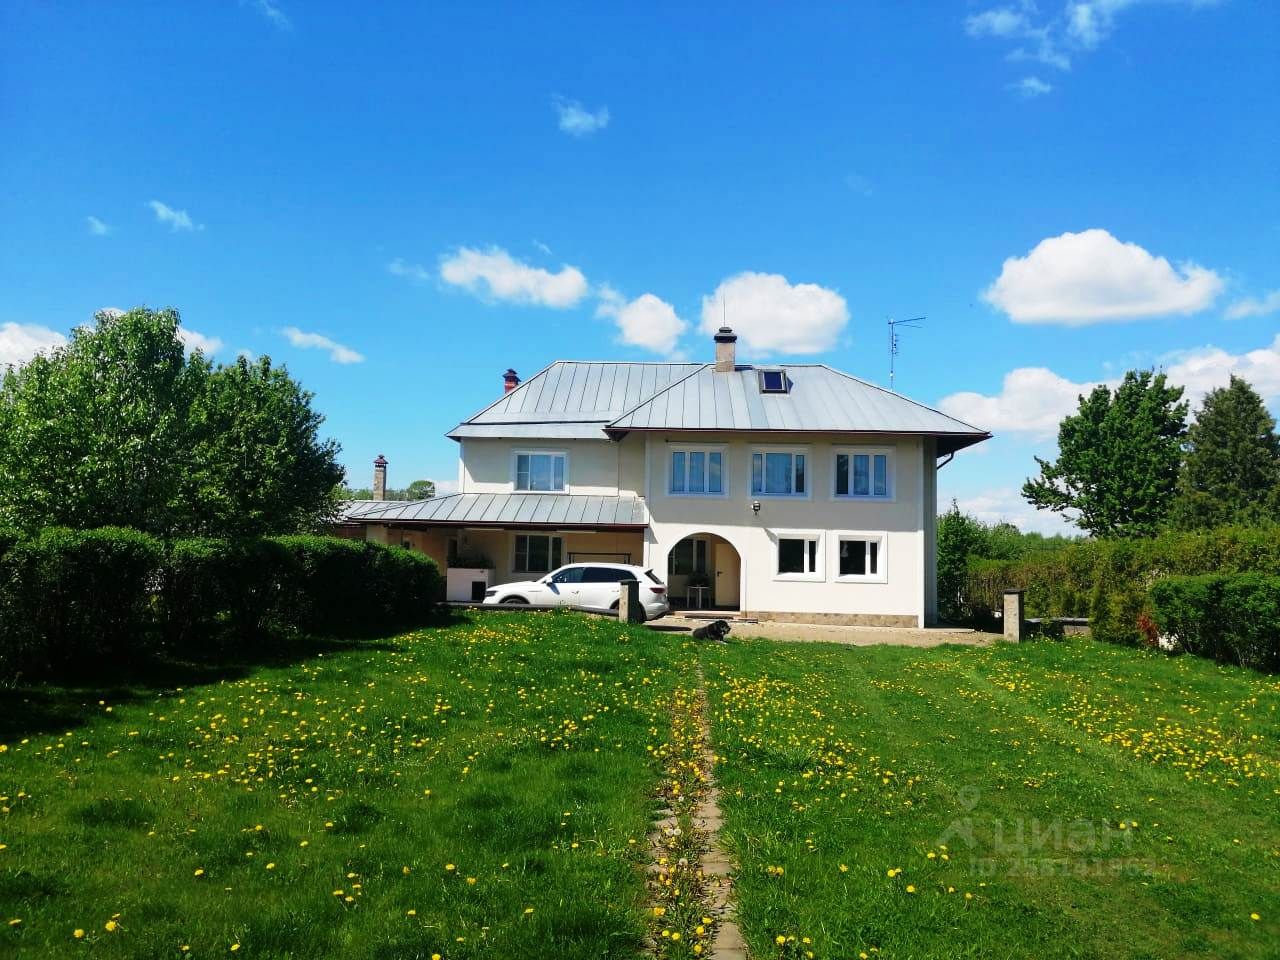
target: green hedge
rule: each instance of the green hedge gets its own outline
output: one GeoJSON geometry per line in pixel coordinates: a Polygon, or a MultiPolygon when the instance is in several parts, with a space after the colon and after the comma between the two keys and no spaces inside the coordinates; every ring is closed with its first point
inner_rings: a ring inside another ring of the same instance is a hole
{"type": "Polygon", "coordinates": [[[0,531],[0,680],[68,677],[85,673],[105,674],[122,661],[143,659],[165,647],[172,653],[213,655],[257,643],[270,630],[292,630],[329,636],[375,636],[423,625],[443,599],[443,579],[434,561],[401,548],[320,536],[233,539],[179,539],[165,548],[158,540],[135,530],[114,528],[80,531],[52,527],[26,539],[0,531]]]}
{"type": "Polygon", "coordinates": [[[1254,573],[1233,575],[1211,575],[1167,578],[1154,584],[1150,592],[1154,623],[1161,634],[1172,636],[1188,652],[1220,661],[1267,671],[1280,671],[1280,577],[1254,573]]]}
{"type": "Polygon", "coordinates": [[[164,560],[163,546],[157,539],[135,530],[109,527],[91,530],[48,528],[33,538],[16,541],[0,558],[0,669],[6,677],[58,674],[77,675],[98,671],[115,659],[150,653],[154,646],[154,597],[164,560]]]}
{"type": "Polygon", "coordinates": [[[1148,593],[1153,584],[1169,576],[1255,572],[1280,576],[1280,526],[1223,528],[1199,533],[1168,533],[1151,539],[1082,541],[1063,548],[1011,562],[974,561],[969,564],[963,600],[978,622],[991,623],[1004,589],[1024,589],[1028,617],[1089,617],[1093,636],[1112,642],[1139,643],[1138,617],[1151,612],[1148,593]]]}
{"type": "Polygon", "coordinates": [[[257,637],[272,620],[288,623],[287,611],[280,609],[282,602],[296,590],[295,580],[301,574],[296,560],[287,548],[272,539],[258,538],[234,539],[196,538],[175,541],[169,549],[162,592],[162,617],[169,645],[179,650],[213,642],[257,637]]]}
{"type": "Polygon", "coordinates": [[[398,547],[386,547],[361,541],[319,536],[298,535],[274,538],[291,554],[301,571],[288,602],[288,620],[306,632],[368,637],[421,624],[443,599],[445,583],[435,563],[424,555],[398,547]]]}

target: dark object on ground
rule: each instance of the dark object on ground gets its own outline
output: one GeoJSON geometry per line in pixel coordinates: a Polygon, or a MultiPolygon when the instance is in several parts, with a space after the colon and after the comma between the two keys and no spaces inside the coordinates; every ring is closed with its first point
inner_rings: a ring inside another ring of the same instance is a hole
{"type": "Polygon", "coordinates": [[[700,640],[709,640],[722,641],[729,634],[731,629],[728,623],[723,619],[718,619],[706,625],[697,628],[692,631],[693,638],[700,640]]]}

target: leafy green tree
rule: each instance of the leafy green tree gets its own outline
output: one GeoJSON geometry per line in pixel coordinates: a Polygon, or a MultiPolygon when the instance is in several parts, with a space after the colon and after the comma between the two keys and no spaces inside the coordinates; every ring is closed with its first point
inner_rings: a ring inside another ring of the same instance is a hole
{"type": "Polygon", "coordinates": [[[1188,405],[1181,401],[1182,388],[1167,385],[1165,375],[1147,371],[1129,371],[1114,392],[1104,385],[1096,386],[1087,397],[1081,397],[1078,412],[1063,419],[1058,432],[1059,459],[1051,462],[1037,457],[1041,475],[1024,483],[1021,493],[1033,506],[1065,514],[1082,529],[1097,537],[1153,536],[1164,523],[1177,480],[1188,405]]]}
{"type": "Polygon", "coordinates": [[[937,520],[937,590],[939,614],[944,620],[961,621],[967,618],[963,596],[969,557],[982,556],[986,551],[988,536],[986,528],[977,520],[961,512],[953,499],[950,509],[937,520]]]}
{"type": "Polygon", "coordinates": [[[187,468],[181,476],[180,504],[185,514],[182,531],[216,536],[304,530],[334,510],[331,492],[343,471],[336,461],[337,443],[318,438],[323,417],[311,407],[313,397],[265,356],[251,362],[242,357],[233,364],[215,368],[198,354],[189,361],[198,383],[188,414],[187,468]]]}
{"type": "Polygon", "coordinates": [[[1181,529],[1199,529],[1231,523],[1253,523],[1280,518],[1280,437],[1275,433],[1276,422],[1267,410],[1260,395],[1244,380],[1232,375],[1228,387],[1210,390],[1188,433],[1186,451],[1178,483],[1178,494],[1171,509],[1170,524],[1181,529]]]}
{"type": "MultiPolygon", "coordinates": [[[[424,479],[411,481],[408,487],[402,489],[386,488],[385,495],[386,500],[415,500],[428,499],[435,496],[435,485],[433,481],[424,479]]],[[[337,490],[336,495],[339,500],[365,500],[372,499],[373,495],[371,488],[353,488],[341,485],[337,490]]]]}
{"type": "Polygon", "coordinates": [[[98,313],[94,325],[77,329],[68,345],[6,372],[0,385],[0,523],[29,529],[56,524],[74,527],[129,526],[162,536],[192,533],[221,535],[294,531],[319,519],[331,508],[330,491],[341,476],[335,443],[317,438],[322,418],[310,409],[311,395],[266,359],[216,368],[199,354],[186,358],[178,333],[178,311],[139,308],[124,314],[98,313]]]}

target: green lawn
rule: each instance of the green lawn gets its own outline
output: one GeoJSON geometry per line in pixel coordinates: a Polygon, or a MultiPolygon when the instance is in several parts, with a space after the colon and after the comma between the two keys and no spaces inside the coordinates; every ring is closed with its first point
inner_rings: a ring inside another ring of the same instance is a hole
{"type": "Polygon", "coordinates": [[[882,957],[1280,957],[1280,682],[1238,670],[1079,640],[976,649],[837,648],[752,642],[704,652],[726,821],[724,840],[739,862],[740,922],[754,956],[882,957]]]}
{"type": "Polygon", "coordinates": [[[10,690],[0,702],[0,954],[40,957],[430,958],[639,956],[647,934],[664,927],[683,934],[672,955],[691,954],[700,910],[674,907],[655,922],[643,871],[650,821],[673,781],[691,782],[698,660],[703,667],[725,817],[723,841],[739,862],[739,919],[755,957],[1079,957],[1276,957],[1280,936],[1280,684],[1273,678],[1084,641],[928,651],[743,642],[694,648],[685,637],[569,615],[480,614],[377,644],[328,646],[319,653],[259,650],[259,662],[216,673],[192,666],[116,690],[10,690]]]}
{"type": "Polygon", "coordinates": [[[568,615],[497,615],[247,673],[239,679],[153,693],[68,696],[50,706],[48,690],[24,707],[21,696],[5,704],[9,730],[28,719],[45,732],[10,733],[0,770],[0,949],[34,957],[132,957],[203,956],[343,958],[634,956],[646,932],[645,889],[639,873],[660,770],[647,751],[671,729],[666,705],[682,670],[679,644],[666,635],[568,615]],[[48,714],[87,703],[79,724],[49,727],[48,714]]]}

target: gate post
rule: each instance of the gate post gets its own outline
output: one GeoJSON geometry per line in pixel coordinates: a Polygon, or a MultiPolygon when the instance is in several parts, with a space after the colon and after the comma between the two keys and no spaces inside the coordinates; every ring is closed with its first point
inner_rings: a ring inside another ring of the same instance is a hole
{"type": "Polygon", "coordinates": [[[635,579],[628,579],[620,582],[620,592],[618,614],[618,620],[633,623],[643,623],[646,619],[646,614],[639,598],[639,581],[635,579]]]}
{"type": "Polygon", "coordinates": [[[1003,636],[1006,641],[1017,643],[1022,642],[1025,636],[1025,630],[1026,626],[1024,604],[1024,590],[1004,590],[1003,595],[1003,636]]]}

